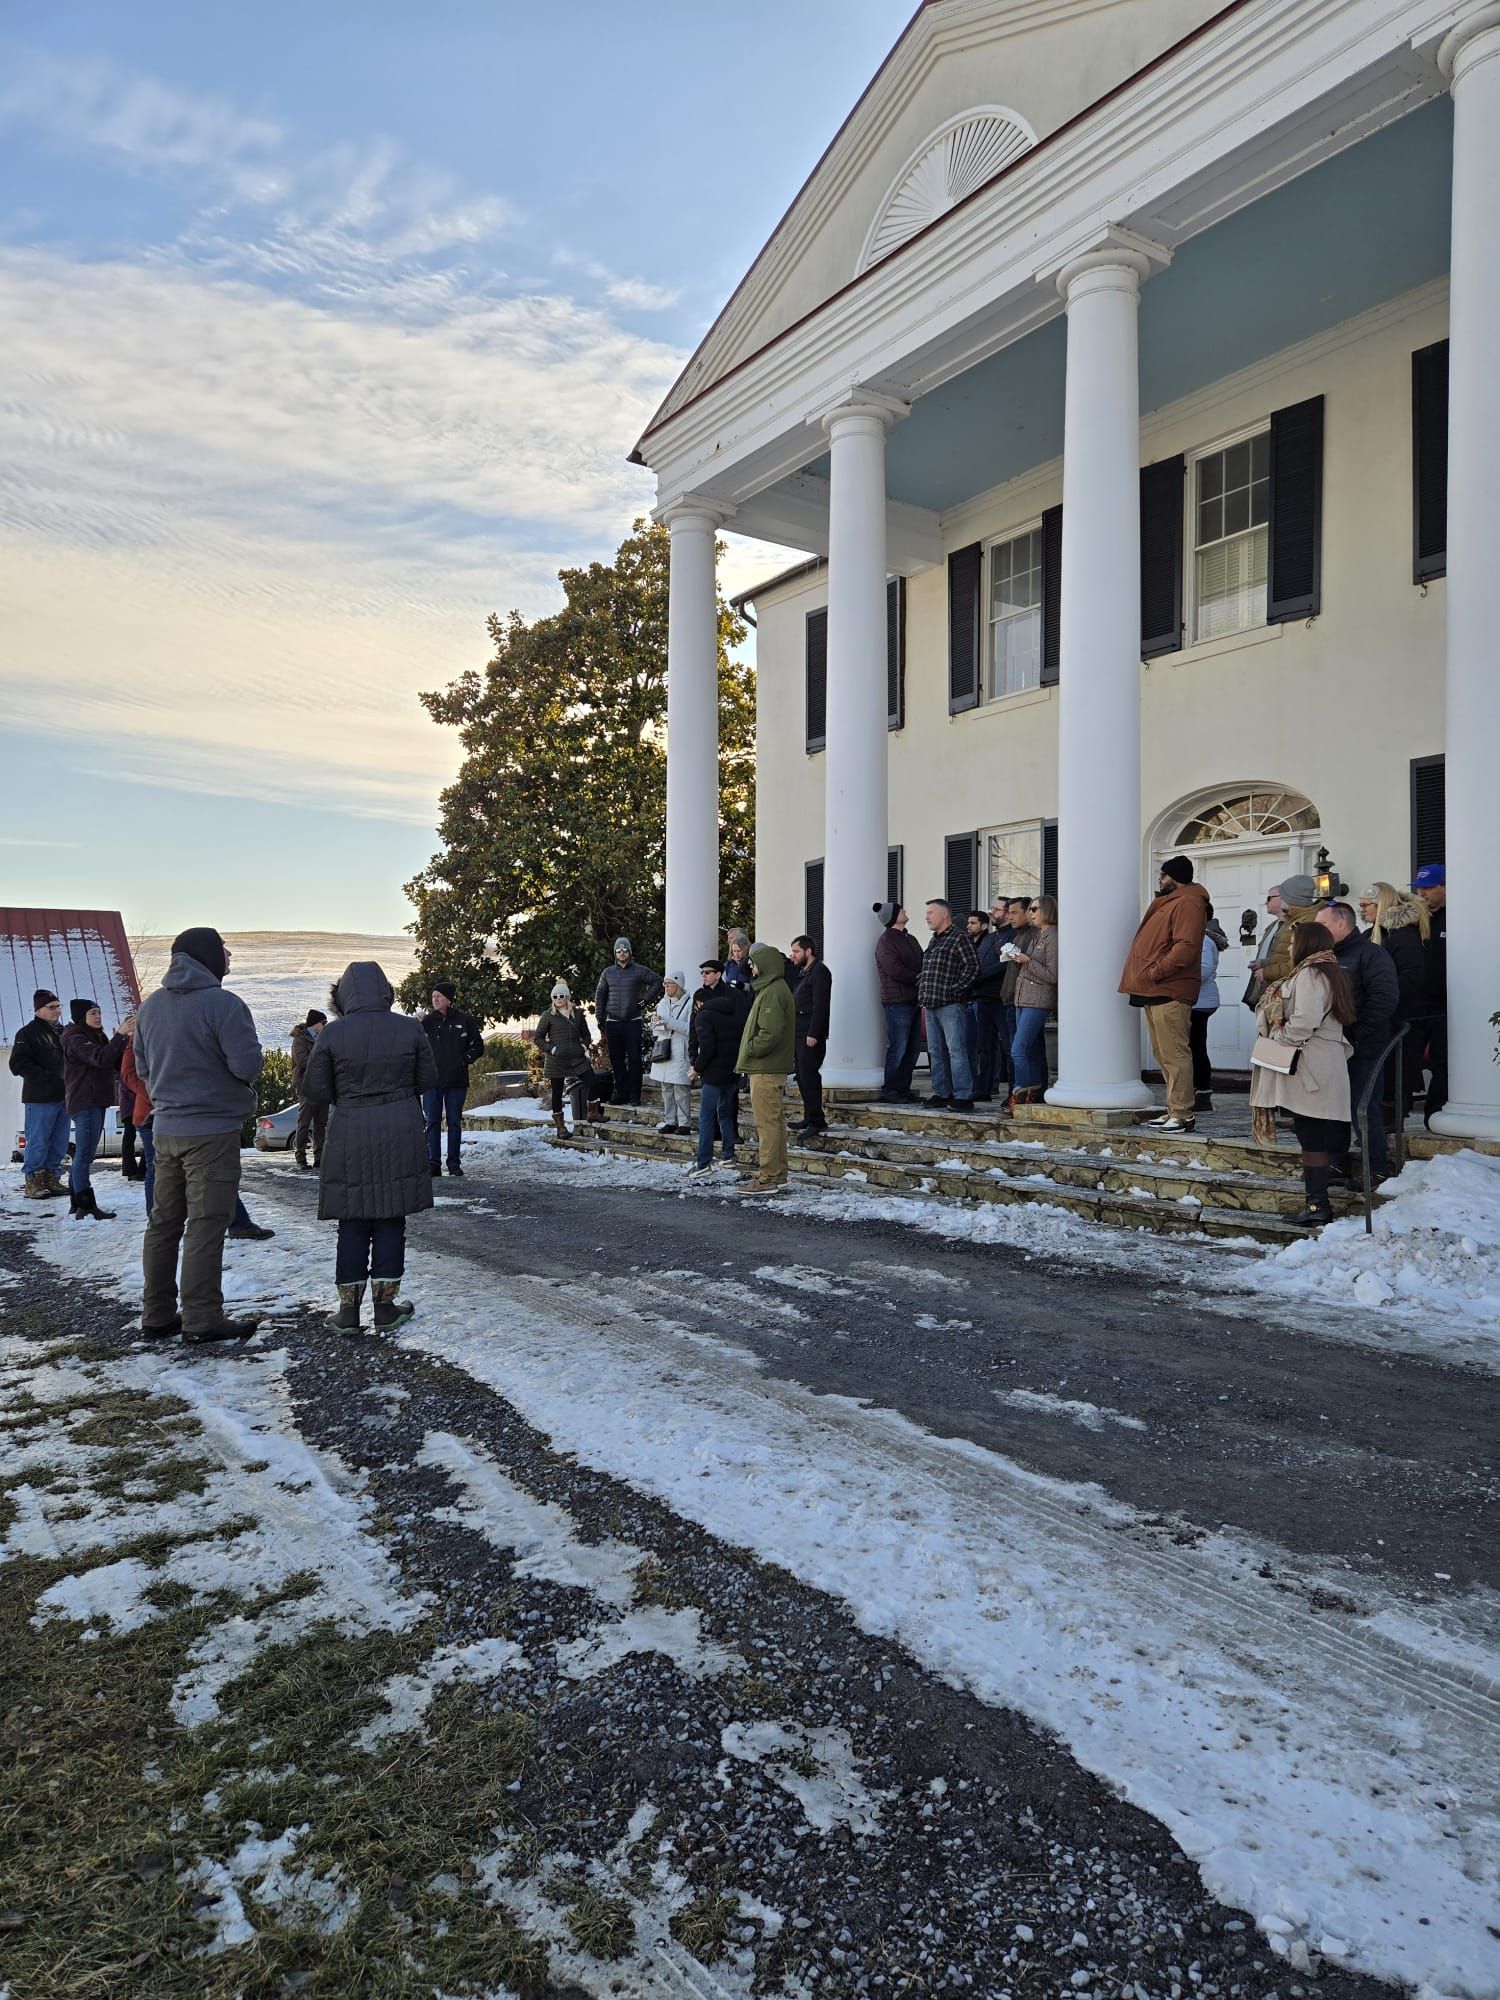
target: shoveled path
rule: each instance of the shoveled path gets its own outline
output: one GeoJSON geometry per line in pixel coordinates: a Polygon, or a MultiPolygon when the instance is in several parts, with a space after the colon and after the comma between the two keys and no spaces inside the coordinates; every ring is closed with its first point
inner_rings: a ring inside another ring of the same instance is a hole
{"type": "MultiPolygon", "coordinates": [[[[1495,1532],[1500,1380],[1477,1371],[1338,1338],[1342,1318],[1245,1300],[1232,1309],[1180,1283],[1181,1252],[1164,1282],[1144,1241],[1139,1272],[1072,1265],[1007,1247],[930,1237],[892,1224],[829,1223],[709,1188],[601,1187],[535,1170],[471,1147],[464,1182],[442,1181],[440,1205],[412,1229],[415,1281],[423,1245],[452,1250],[495,1271],[630,1288],[663,1313],[750,1348],[770,1372],[819,1391],[861,1397],[901,1413],[934,1435],[966,1438],[1057,1479],[1095,1481],[1118,1500],[1200,1530],[1241,1529],[1350,1577],[1383,1578],[1417,1602],[1500,1584],[1500,1539],[1495,1532]],[[791,1325],[773,1308],[790,1300],[803,1316],[791,1325]],[[493,1212],[476,1215],[461,1197],[484,1199],[493,1212]]],[[[263,1162],[279,1197],[313,1205],[316,1184],[263,1162]]]]}

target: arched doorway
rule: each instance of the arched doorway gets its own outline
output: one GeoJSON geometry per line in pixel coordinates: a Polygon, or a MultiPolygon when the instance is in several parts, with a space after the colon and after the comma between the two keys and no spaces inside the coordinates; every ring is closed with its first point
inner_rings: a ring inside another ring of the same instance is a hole
{"type": "Polygon", "coordinates": [[[1149,876],[1153,886],[1162,861],[1174,853],[1185,853],[1193,860],[1196,879],[1204,885],[1231,946],[1221,957],[1219,972],[1221,1007],[1210,1022],[1208,1047],[1213,1064],[1220,1069],[1247,1069],[1254,1036],[1254,1017],[1241,1001],[1256,943],[1268,920],[1264,908],[1266,893],[1290,875],[1309,871],[1321,839],[1319,810],[1301,793],[1270,783],[1253,782],[1205,789],[1178,802],[1157,820],[1148,843],[1149,876]]]}

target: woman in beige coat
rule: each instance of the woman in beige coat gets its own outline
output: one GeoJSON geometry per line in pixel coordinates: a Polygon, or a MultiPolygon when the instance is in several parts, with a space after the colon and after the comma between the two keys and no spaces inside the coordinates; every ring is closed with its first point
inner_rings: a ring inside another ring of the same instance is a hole
{"type": "Polygon", "coordinates": [[[1267,1112],[1273,1133],[1275,1109],[1288,1111],[1301,1152],[1308,1207],[1293,1220],[1309,1228],[1333,1220],[1327,1192],[1332,1160],[1343,1160],[1348,1148],[1351,1104],[1347,1064],[1351,1049],[1342,1031],[1356,1016],[1350,985],[1331,948],[1330,934],[1316,922],[1302,921],[1293,926],[1290,975],[1267,989],[1256,1012],[1258,1035],[1292,1053],[1293,1067],[1285,1072],[1252,1057],[1251,1099],[1258,1138],[1264,1138],[1267,1112]]]}

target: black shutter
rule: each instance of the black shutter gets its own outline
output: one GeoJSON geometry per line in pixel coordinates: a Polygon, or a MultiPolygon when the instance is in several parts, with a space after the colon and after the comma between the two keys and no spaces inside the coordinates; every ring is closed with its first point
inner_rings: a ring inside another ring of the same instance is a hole
{"type": "Polygon", "coordinates": [[[1182,642],[1183,604],[1183,503],[1186,462],[1182,456],[1141,468],[1140,477],[1141,658],[1145,660],[1180,649],[1182,642]]]}
{"type": "Polygon", "coordinates": [[[1431,863],[1445,863],[1445,759],[1441,754],[1413,759],[1411,763],[1411,871],[1413,876],[1421,866],[1431,863]]]}
{"type": "Polygon", "coordinates": [[[1324,398],[1320,396],[1273,413],[1270,426],[1269,570],[1267,624],[1317,616],[1321,607],[1321,534],[1324,398]]]}
{"type": "Polygon", "coordinates": [[[1042,893],[1054,898],[1058,896],[1057,862],[1058,858],[1058,821],[1044,821],[1042,829],[1042,893]]]}
{"type": "Polygon", "coordinates": [[[887,590],[887,660],[888,730],[898,730],[904,727],[905,713],[906,628],[906,580],[900,576],[889,580],[887,590]]]}
{"type": "Polygon", "coordinates": [[[899,905],[904,901],[904,848],[900,845],[888,847],[887,899],[899,905]]]}
{"type": "Polygon", "coordinates": [[[1057,506],[1043,513],[1041,528],[1043,543],[1042,654],[1040,685],[1045,686],[1058,685],[1060,666],[1060,615],[1062,560],[1062,506],[1057,506]]]}
{"type": "Polygon", "coordinates": [[[974,708],[980,701],[980,648],[983,557],[982,544],[976,543],[948,555],[949,660],[949,713],[954,714],[974,708]]]}
{"type": "Polygon", "coordinates": [[[828,610],[823,608],[807,613],[806,622],[805,661],[806,710],[806,748],[809,753],[825,748],[826,738],[827,652],[828,646],[828,610]]]}
{"type": "Polygon", "coordinates": [[[947,837],[945,841],[945,896],[951,907],[956,921],[961,922],[975,906],[977,863],[977,833],[969,832],[947,837]]]}
{"type": "Polygon", "coordinates": [[[813,939],[820,958],[823,952],[824,884],[825,863],[822,859],[805,863],[805,896],[804,927],[806,934],[813,939]]]}
{"type": "Polygon", "coordinates": [[[1445,340],[1413,353],[1413,580],[1418,584],[1446,573],[1449,379],[1449,342],[1445,340]]]}

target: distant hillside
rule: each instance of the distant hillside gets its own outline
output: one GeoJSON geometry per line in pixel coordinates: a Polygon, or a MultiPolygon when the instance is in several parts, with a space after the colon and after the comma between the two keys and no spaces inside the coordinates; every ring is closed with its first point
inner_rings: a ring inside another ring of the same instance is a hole
{"type": "MultiPolygon", "coordinates": [[[[326,1010],[330,985],[351,961],[375,959],[397,988],[416,963],[414,942],[409,936],[310,931],[223,933],[233,958],[226,986],[246,999],[263,1043],[268,1047],[285,1046],[292,1026],[312,1007],[326,1010]]],[[[150,938],[133,941],[143,993],[157,985],[167,962],[170,938],[150,938]]]]}

